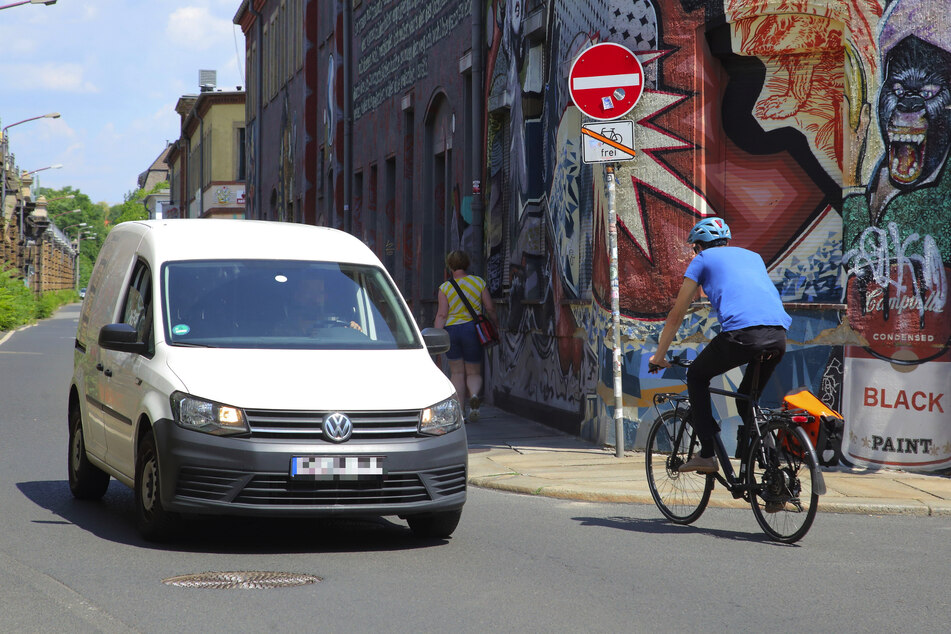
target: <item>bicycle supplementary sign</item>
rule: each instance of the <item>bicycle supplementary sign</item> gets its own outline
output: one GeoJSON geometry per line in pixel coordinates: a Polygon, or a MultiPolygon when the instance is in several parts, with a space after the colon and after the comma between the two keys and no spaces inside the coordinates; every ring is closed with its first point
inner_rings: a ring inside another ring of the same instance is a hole
{"type": "Polygon", "coordinates": [[[590,163],[624,161],[633,159],[635,154],[634,145],[633,120],[617,120],[604,123],[582,125],[582,159],[584,163],[590,163]]]}
{"type": "Polygon", "coordinates": [[[632,109],[639,99],[643,90],[643,69],[637,57],[627,48],[619,44],[604,42],[593,46],[582,52],[574,62],[569,72],[569,92],[574,103],[586,116],[601,120],[611,120],[621,117],[632,109]]]}

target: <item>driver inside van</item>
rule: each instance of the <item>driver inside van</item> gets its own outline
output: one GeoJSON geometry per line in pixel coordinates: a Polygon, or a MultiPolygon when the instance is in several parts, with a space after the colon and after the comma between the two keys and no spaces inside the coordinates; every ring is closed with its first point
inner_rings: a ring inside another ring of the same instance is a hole
{"type": "Polygon", "coordinates": [[[363,329],[358,323],[344,316],[345,311],[340,310],[340,294],[332,292],[335,287],[326,283],[323,277],[304,276],[298,283],[294,293],[284,308],[284,318],[277,328],[278,334],[293,336],[310,336],[317,328],[338,327],[347,326],[362,333],[363,329]]]}

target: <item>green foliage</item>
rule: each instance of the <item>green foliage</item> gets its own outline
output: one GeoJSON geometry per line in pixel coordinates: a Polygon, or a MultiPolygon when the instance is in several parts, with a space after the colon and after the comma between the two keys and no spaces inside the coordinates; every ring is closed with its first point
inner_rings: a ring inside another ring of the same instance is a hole
{"type": "Polygon", "coordinates": [[[61,306],[79,301],[79,297],[75,290],[63,290],[44,293],[38,298],[24,285],[23,280],[16,278],[10,271],[0,271],[0,331],[10,330],[50,316],[61,306]]]}
{"type": "Polygon", "coordinates": [[[36,309],[36,303],[33,293],[24,285],[23,281],[15,277],[8,271],[0,271],[0,330],[10,330],[16,327],[35,321],[36,309]]]}
{"type": "Polygon", "coordinates": [[[78,293],[74,290],[70,289],[43,293],[36,303],[35,315],[37,319],[43,319],[49,317],[60,307],[66,304],[78,301],[78,293]]]}
{"type": "MultiPolygon", "coordinates": [[[[150,193],[141,188],[136,190],[128,192],[125,196],[125,202],[120,205],[112,207],[109,214],[110,218],[114,218],[114,224],[134,220],[144,220],[148,218],[148,213],[142,201],[143,198],[150,193]]],[[[154,187],[152,191],[157,191],[154,187]]]]}
{"type": "Polygon", "coordinates": [[[48,199],[48,212],[53,224],[63,231],[75,247],[77,234],[81,231],[79,267],[80,273],[80,286],[86,286],[93,265],[98,255],[100,248],[108,233],[110,226],[107,217],[110,208],[104,203],[93,203],[88,196],[76,189],[68,186],[59,190],[41,188],[40,193],[48,199]],[[85,226],[80,227],[84,222],[85,226]]]}

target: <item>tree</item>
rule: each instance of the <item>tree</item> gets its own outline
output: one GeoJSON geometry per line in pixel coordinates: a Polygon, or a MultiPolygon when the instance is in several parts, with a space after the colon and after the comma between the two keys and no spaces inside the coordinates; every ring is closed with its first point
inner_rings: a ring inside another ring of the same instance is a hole
{"type": "Polygon", "coordinates": [[[79,269],[80,286],[86,286],[94,263],[97,258],[101,246],[108,232],[106,217],[108,210],[104,203],[93,203],[89,197],[77,189],[68,186],[61,189],[40,188],[39,193],[47,198],[48,203],[47,210],[52,223],[63,232],[74,246],[81,226],[83,236],[80,242],[79,269]]]}
{"type": "Polygon", "coordinates": [[[113,206],[109,213],[109,218],[115,224],[131,220],[141,220],[148,219],[148,212],[143,201],[146,196],[169,188],[168,182],[159,182],[149,191],[140,188],[129,192],[125,195],[125,202],[120,205],[113,206]]]}

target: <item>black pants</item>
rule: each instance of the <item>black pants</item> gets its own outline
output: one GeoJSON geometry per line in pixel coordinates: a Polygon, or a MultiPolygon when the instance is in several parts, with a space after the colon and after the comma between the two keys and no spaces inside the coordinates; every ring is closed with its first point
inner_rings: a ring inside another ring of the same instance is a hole
{"type": "MultiPolygon", "coordinates": [[[[692,421],[701,443],[701,457],[710,457],[715,454],[713,436],[720,430],[713,416],[709,388],[711,380],[716,376],[757,359],[762,352],[771,352],[773,357],[761,364],[757,388],[761,392],[784,353],[786,345],[786,330],[779,326],[758,326],[718,334],[701,352],[687,370],[687,384],[692,413],[692,421]]],[[[751,364],[747,368],[737,392],[747,395],[751,393],[755,364],[751,364]]],[[[747,401],[737,400],[738,407],[745,424],[749,425],[751,418],[751,404],[747,401]]]]}

